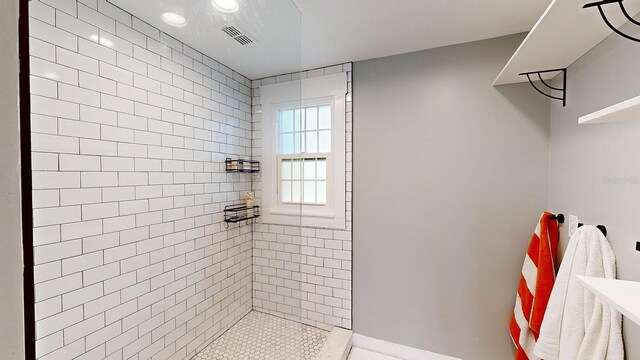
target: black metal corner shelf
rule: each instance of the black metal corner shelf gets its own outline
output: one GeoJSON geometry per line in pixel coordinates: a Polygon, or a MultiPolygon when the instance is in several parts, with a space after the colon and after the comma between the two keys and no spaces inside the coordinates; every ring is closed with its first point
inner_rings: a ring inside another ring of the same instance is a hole
{"type": "Polygon", "coordinates": [[[249,207],[244,204],[225,205],[224,214],[224,221],[227,223],[238,223],[243,221],[255,219],[260,217],[260,206],[255,205],[249,207]]]}
{"type": "Polygon", "coordinates": [[[226,172],[247,173],[256,173],[260,172],[261,166],[260,162],[255,160],[235,159],[227,158],[225,161],[225,168],[226,172]]]}

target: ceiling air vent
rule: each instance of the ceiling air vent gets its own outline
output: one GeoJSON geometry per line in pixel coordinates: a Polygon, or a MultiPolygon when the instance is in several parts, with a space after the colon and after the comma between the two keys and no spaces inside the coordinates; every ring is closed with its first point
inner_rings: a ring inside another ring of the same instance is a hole
{"type": "Polygon", "coordinates": [[[228,35],[242,45],[247,45],[254,42],[251,38],[242,32],[238,27],[232,25],[230,26],[223,26],[222,31],[228,35]]]}

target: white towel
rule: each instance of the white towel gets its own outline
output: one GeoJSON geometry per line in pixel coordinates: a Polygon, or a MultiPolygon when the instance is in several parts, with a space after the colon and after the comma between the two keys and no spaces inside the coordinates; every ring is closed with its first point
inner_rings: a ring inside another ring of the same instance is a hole
{"type": "Polygon", "coordinates": [[[602,233],[594,226],[583,226],[576,231],[571,238],[557,277],[542,324],[541,331],[534,352],[539,357],[548,360],[624,360],[624,354],[621,329],[622,322],[621,315],[590,292],[577,282],[576,275],[582,275],[615,279],[616,275],[615,255],[610,245],[602,233]]]}

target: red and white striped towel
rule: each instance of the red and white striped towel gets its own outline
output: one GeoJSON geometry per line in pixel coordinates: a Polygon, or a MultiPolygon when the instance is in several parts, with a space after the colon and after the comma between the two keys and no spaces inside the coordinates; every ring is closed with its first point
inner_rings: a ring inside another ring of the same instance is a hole
{"type": "Polygon", "coordinates": [[[540,219],[533,235],[525,258],[519,283],[514,312],[510,324],[511,337],[517,349],[515,360],[540,360],[534,353],[534,349],[540,330],[544,315],[555,280],[555,261],[559,235],[557,222],[551,219],[552,213],[544,212],[540,219]]]}

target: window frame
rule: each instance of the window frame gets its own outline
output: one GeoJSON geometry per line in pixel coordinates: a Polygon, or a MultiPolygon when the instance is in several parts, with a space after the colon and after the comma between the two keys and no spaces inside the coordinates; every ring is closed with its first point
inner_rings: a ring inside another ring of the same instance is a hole
{"type": "Polygon", "coordinates": [[[344,229],[346,225],[346,108],[347,78],[345,72],[297,81],[261,86],[260,91],[262,110],[263,151],[262,156],[262,215],[264,223],[287,225],[296,225],[337,229],[344,229]],[[280,131],[279,111],[287,109],[299,109],[330,104],[332,110],[331,129],[331,153],[308,153],[285,155],[280,155],[280,131]],[[327,158],[327,204],[290,204],[281,202],[281,161],[283,157],[287,159],[327,158]]]}

